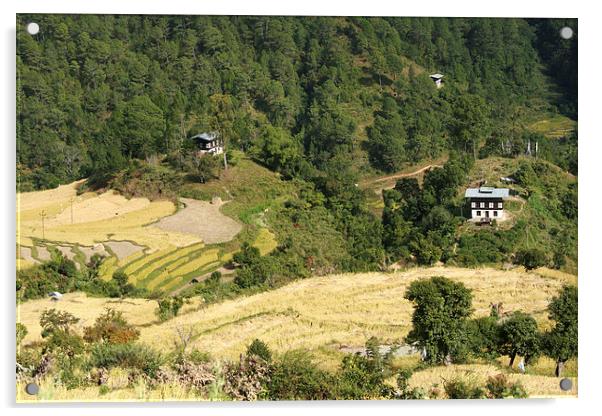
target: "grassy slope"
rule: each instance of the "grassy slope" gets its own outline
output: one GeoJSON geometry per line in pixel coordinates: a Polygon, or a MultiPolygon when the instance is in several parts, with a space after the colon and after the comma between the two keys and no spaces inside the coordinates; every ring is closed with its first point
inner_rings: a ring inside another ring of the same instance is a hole
{"type": "Polygon", "coordinates": [[[544,269],[528,273],[519,268],[509,271],[487,268],[473,269],[441,267],[411,269],[405,272],[332,275],[301,280],[275,290],[211,305],[201,305],[196,297],[178,318],[159,324],[152,312],[156,305],[155,301],[136,299],[116,300],[87,297],[80,293],[68,294],[58,303],[51,303],[46,299],[24,302],[19,309],[19,318],[30,330],[25,342],[39,339],[40,329],[36,321],[45,307],[55,307],[70,311],[83,320],[83,325],[90,324],[106,305],[124,311],[128,319],[142,327],[142,340],[159,348],[171,347],[176,327],[192,325],[196,334],[195,346],[223,358],[236,358],[254,338],[260,337],[278,352],[301,347],[316,351],[326,350],[341,345],[361,346],[372,334],[387,342],[401,341],[410,329],[411,303],[402,299],[406,287],[413,280],[438,274],[464,283],[473,290],[475,298],[473,303],[475,316],[488,315],[490,302],[503,302],[506,311],[523,310],[534,315],[543,328],[548,325],[545,309],[549,300],[565,282],[576,282],[576,276],[544,269]]]}
{"type": "MultiPolygon", "coordinates": [[[[177,318],[161,323],[155,318],[156,301],[137,299],[116,300],[87,297],[80,293],[67,294],[60,302],[51,304],[47,299],[26,302],[18,309],[18,320],[26,325],[29,331],[24,343],[40,339],[39,315],[45,308],[52,307],[69,311],[82,319],[80,326],[90,325],[106,306],[124,311],[126,318],[140,328],[142,341],[162,350],[171,348],[176,337],[176,328],[192,328],[194,335],[193,347],[210,352],[216,358],[235,359],[254,338],[261,338],[277,353],[296,348],[306,348],[316,355],[323,367],[334,369],[342,356],[338,349],[342,346],[362,346],[369,337],[377,336],[385,343],[401,342],[410,329],[412,305],[402,297],[408,284],[414,280],[435,275],[441,275],[464,283],[474,291],[474,316],[488,315],[490,302],[503,302],[506,311],[522,310],[534,315],[542,329],[550,326],[545,309],[549,301],[564,283],[576,283],[576,276],[544,269],[528,273],[521,269],[503,271],[490,268],[472,269],[435,267],[412,269],[406,272],[333,275],[302,280],[272,291],[206,306],[200,298],[193,298],[177,318]]],[[[533,376],[518,376],[532,395],[548,395],[554,393],[557,380],[550,376],[553,370],[551,362],[545,360],[532,368],[533,376]]],[[[495,371],[514,371],[488,364],[473,364],[469,366],[452,366],[446,373],[457,371],[459,375],[473,372],[479,377],[495,371]]],[[[427,369],[424,374],[418,373],[413,381],[427,388],[441,381],[436,370],[427,369]]],[[[576,377],[575,364],[571,363],[567,371],[576,377]]],[[[404,357],[400,361],[409,360],[416,361],[416,357],[404,357]]]]}

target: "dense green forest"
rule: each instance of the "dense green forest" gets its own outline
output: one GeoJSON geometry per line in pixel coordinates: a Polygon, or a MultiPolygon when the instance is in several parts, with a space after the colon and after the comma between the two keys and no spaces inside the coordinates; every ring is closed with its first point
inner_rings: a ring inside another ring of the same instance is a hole
{"type": "Polygon", "coordinates": [[[49,188],[87,176],[90,185],[128,188],[121,182],[135,171],[167,197],[185,192],[169,172],[188,172],[194,180],[205,182],[218,176],[221,160],[191,157],[191,135],[215,129],[224,138],[228,156],[237,150],[295,183],[295,192],[282,210],[271,214],[271,227],[279,229],[279,248],[273,255],[248,263],[250,280],[241,272],[238,282],[242,288],[293,276],[308,276],[315,262],[323,272],[375,270],[400,259],[428,265],[440,261],[469,265],[513,260],[562,267],[576,264],[576,181],[549,167],[548,162],[577,175],[577,131],[560,138],[550,138],[526,128],[529,123],[560,113],[576,118],[577,37],[562,40],[557,30],[567,23],[577,32],[577,20],[523,19],[195,16],[20,15],[17,36],[17,187],[21,191],[49,188]],[[539,159],[525,160],[516,172],[519,190],[530,201],[525,212],[532,217],[518,221],[513,229],[457,234],[462,208],[458,190],[467,183],[476,160],[491,157],[513,159],[524,155],[527,141],[540,143],[539,159]],[[370,209],[365,191],[356,185],[363,178],[442,156],[450,155],[446,167],[426,173],[423,183],[401,180],[394,189],[384,192],[382,218],[370,209]],[[306,223],[308,230],[319,228],[329,237],[316,240],[316,253],[308,253],[309,231],[296,239],[289,235],[290,224],[306,223]],[[518,250],[530,249],[533,241],[551,241],[554,251],[548,256],[518,250]],[[23,29],[26,21],[37,21],[42,29],[35,37],[23,29]],[[437,89],[429,74],[443,73],[444,88],[437,89]],[[159,159],[168,170],[154,169],[159,159]]]}
{"type": "Polygon", "coordinates": [[[268,165],[287,174],[308,177],[347,165],[349,170],[376,169],[393,171],[406,162],[434,156],[449,148],[474,149],[491,136],[511,135],[507,128],[519,117],[559,108],[573,115],[576,110],[576,39],[562,40],[557,33],[562,22],[551,20],[431,18],[369,18],[178,16],[19,15],[19,22],[37,21],[42,29],[38,35],[29,35],[20,23],[17,35],[18,174],[20,190],[47,188],[87,176],[111,172],[124,167],[129,159],[182,151],[190,134],[219,127],[231,147],[253,152],[268,165]],[[431,71],[444,73],[445,88],[438,92],[428,77],[431,71]],[[372,166],[358,166],[353,157],[367,149],[372,166]]]}

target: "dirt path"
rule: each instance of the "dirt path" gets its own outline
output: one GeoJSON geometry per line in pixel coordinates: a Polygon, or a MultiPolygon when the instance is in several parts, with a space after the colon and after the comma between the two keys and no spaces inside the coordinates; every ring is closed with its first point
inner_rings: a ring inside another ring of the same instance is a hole
{"type": "Polygon", "coordinates": [[[395,184],[398,179],[416,176],[429,170],[433,168],[442,166],[443,160],[439,163],[432,163],[422,167],[410,172],[404,172],[386,176],[364,181],[363,183],[360,183],[360,187],[364,189],[372,188],[376,194],[380,195],[383,189],[390,189],[394,188],[395,184]]]}
{"type": "Polygon", "coordinates": [[[434,167],[440,167],[443,165],[432,164],[430,164],[417,170],[412,172],[406,173],[402,173],[388,176],[379,178],[373,181],[373,183],[383,182],[386,181],[403,178],[405,177],[409,177],[417,175],[434,167]]]}

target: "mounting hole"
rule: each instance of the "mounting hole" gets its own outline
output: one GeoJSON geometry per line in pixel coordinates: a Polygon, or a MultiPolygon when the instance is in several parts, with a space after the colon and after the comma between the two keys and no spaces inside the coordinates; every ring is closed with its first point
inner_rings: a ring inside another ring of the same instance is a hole
{"type": "Polygon", "coordinates": [[[37,395],[39,391],[39,386],[35,383],[28,383],[25,388],[26,393],[30,395],[37,395]]]}
{"type": "Polygon", "coordinates": [[[39,32],[39,28],[40,29],[38,24],[34,22],[31,22],[27,24],[26,28],[27,32],[31,35],[35,35],[39,32]]]}
{"type": "Polygon", "coordinates": [[[564,27],[560,29],[560,36],[564,39],[571,39],[573,35],[573,31],[572,28],[568,27],[564,27]]]}
{"type": "Polygon", "coordinates": [[[561,390],[566,391],[568,391],[572,389],[572,381],[568,378],[563,378],[560,382],[560,386],[561,390]]]}

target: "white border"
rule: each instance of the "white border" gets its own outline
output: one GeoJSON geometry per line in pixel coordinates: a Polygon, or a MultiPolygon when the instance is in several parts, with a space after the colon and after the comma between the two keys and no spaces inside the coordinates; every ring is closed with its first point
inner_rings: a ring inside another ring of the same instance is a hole
{"type": "Polygon", "coordinates": [[[214,414],[279,415],[283,413],[294,415],[344,413],[348,415],[364,415],[370,411],[384,415],[411,412],[425,414],[452,414],[505,415],[527,411],[552,415],[587,414],[600,404],[602,368],[600,362],[600,300],[602,275],[600,271],[600,227],[595,215],[600,209],[600,160],[602,156],[600,129],[600,82],[586,75],[602,69],[599,46],[602,17],[591,1],[541,1],[509,0],[494,2],[461,0],[447,1],[438,0],[402,2],[374,0],[271,2],[263,0],[233,1],[224,0],[202,1],[162,0],[105,0],[98,2],[58,0],[50,1],[21,0],[16,4],[2,4],[2,52],[1,78],[3,95],[0,100],[3,133],[1,154],[3,159],[2,167],[3,222],[2,257],[4,308],[2,327],[5,341],[2,345],[2,402],[10,415],[17,411],[38,415],[47,411],[67,415],[100,414],[126,410],[132,415],[163,415],[167,406],[177,407],[178,414],[214,414]],[[536,17],[579,17],[579,124],[580,142],[579,157],[580,187],[579,198],[580,318],[579,399],[510,401],[436,402],[278,403],[206,405],[202,404],[136,405],[117,404],[96,406],[86,405],[14,407],[14,313],[15,159],[15,80],[15,16],[16,12],[73,13],[178,14],[349,15],[536,17]]]}

